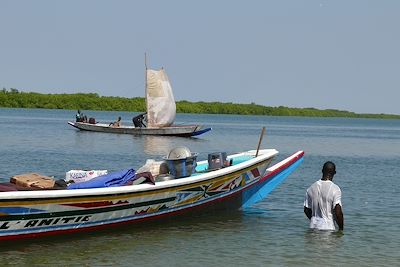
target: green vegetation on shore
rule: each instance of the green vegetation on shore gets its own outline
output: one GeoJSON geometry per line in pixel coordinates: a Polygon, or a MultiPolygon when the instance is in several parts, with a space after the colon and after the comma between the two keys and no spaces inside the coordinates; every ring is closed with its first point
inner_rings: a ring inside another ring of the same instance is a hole
{"type": "MultiPolygon", "coordinates": [[[[45,94],[30,92],[21,92],[16,89],[7,90],[4,88],[0,92],[0,107],[15,108],[45,108],[49,109],[90,110],[121,111],[143,112],[146,110],[144,98],[137,97],[133,98],[113,97],[100,96],[95,93],[91,93],[85,94],[81,93],[71,94],[45,94]]],[[[244,104],[211,102],[199,102],[177,101],[177,113],[226,114],[257,115],[280,116],[296,116],[319,117],[340,117],[363,118],[371,118],[400,119],[400,115],[382,114],[360,114],[352,112],[332,109],[321,110],[313,108],[292,108],[280,106],[281,107],[271,107],[254,104],[244,104]]]]}

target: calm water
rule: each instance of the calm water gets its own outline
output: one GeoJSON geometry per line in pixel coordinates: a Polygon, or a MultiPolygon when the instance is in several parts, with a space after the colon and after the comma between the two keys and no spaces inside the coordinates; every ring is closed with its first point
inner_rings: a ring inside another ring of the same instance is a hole
{"type": "MultiPolygon", "coordinates": [[[[305,150],[305,161],[283,184],[263,201],[249,209],[145,225],[135,225],[115,231],[43,239],[27,242],[2,242],[0,246],[1,266],[112,266],[324,266],[400,266],[400,207],[398,203],[400,192],[398,184],[400,176],[400,120],[350,119],[207,115],[188,115],[178,114],[177,123],[198,123],[213,127],[213,131],[197,138],[168,138],[80,132],[67,125],[66,121],[74,118],[75,111],[15,109],[0,109],[0,181],[8,181],[10,176],[27,172],[37,172],[62,179],[69,169],[105,169],[115,171],[131,167],[137,169],[149,158],[160,159],[173,147],[183,145],[200,154],[198,159],[206,159],[208,153],[217,151],[236,152],[256,148],[262,126],[267,126],[267,131],[263,141],[263,148],[271,147],[279,150],[281,159],[299,150],[305,150]],[[316,233],[308,230],[308,222],[303,212],[303,199],[306,188],[320,177],[322,163],[327,160],[333,160],[337,166],[337,174],[334,181],[342,188],[345,219],[345,230],[343,235],[332,233],[316,233]]],[[[86,112],[100,121],[111,122],[121,115],[127,124],[134,114],[121,112],[86,112]]]]}

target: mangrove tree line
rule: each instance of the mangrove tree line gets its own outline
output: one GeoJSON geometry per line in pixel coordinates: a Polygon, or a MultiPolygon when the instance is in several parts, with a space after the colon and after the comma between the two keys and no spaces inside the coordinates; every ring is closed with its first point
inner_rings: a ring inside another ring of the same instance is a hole
{"type": "MultiPolygon", "coordinates": [[[[76,109],[89,110],[120,111],[143,112],[146,110],[144,98],[138,97],[132,98],[101,96],[95,93],[57,94],[44,94],[32,92],[22,92],[12,88],[8,90],[4,88],[0,92],[0,107],[13,108],[38,108],[78,110],[76,109]]],[[[320,117],[342,117],[365,118],[389,118],[400,119],[400,115],[382,114],[360,114],[352,112],[332,109],[323,110],[312,108],[292,108],[281,106],[277,107],[273,107],[258,105],[253,103],[249,104],[226,103],[216,102],[199,102],[177,101],[177,113],[226,114],[255,115],[284,116],[297,116],[320,117]]]]}

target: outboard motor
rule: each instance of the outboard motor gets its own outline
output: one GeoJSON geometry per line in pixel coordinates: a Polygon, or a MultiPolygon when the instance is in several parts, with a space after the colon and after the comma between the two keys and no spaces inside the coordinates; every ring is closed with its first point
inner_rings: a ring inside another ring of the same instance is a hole
{"type": "Polygon", "coordinates": [[[225,152],[214,152],[216,153],[212,153],[208,154],[208,170],[215,170],[232,165],[232,162],[227,160],[227,153],[225,152]]]}

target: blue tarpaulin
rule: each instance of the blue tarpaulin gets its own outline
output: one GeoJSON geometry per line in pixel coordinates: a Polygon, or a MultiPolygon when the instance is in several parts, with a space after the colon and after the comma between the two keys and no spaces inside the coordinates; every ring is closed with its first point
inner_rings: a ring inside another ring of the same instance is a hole
{"type": "Polygon", "coordinates": [[[96,188],[109,187],[126,185],[129,181],[135,177],[135,170],[133,169],[126,169],[128,170],[124,170],[104,175],[96,177],[88,181],[78,183],[69,184],[68,189],[79,189],[96,188]]]}

